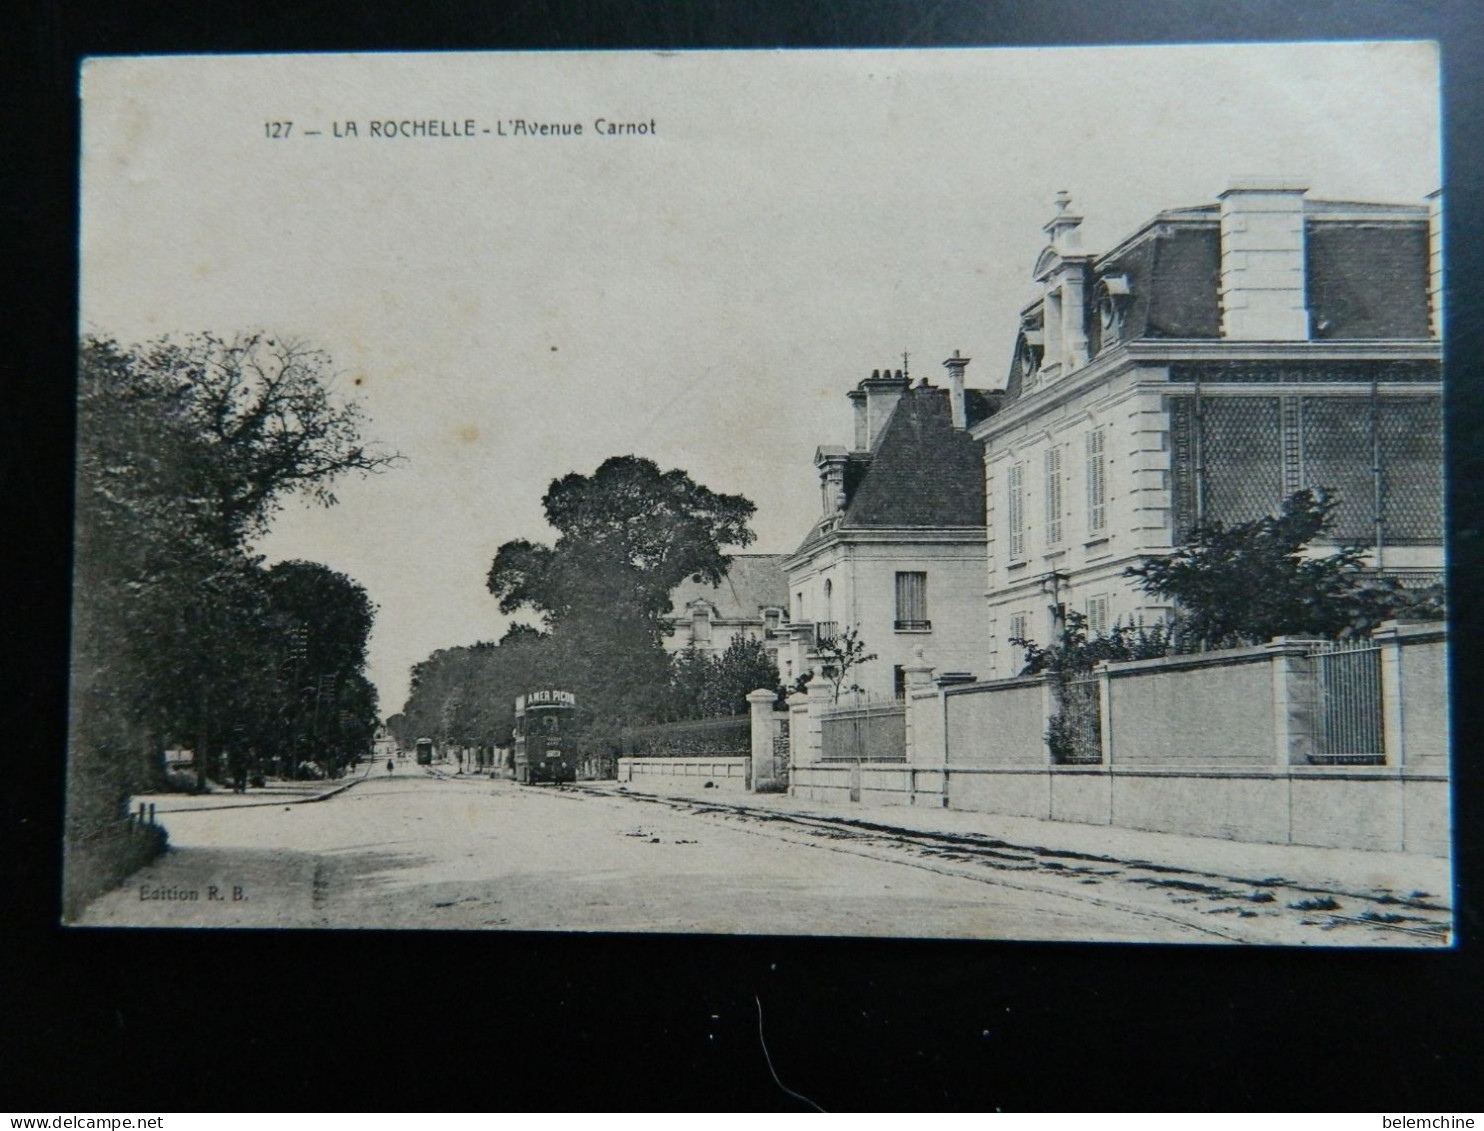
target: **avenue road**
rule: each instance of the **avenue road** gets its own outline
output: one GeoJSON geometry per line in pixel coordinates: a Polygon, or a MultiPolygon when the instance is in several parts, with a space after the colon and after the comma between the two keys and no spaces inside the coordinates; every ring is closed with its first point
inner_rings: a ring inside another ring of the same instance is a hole
{"type": "Polygon", "coordinates": [[[399,763],[394,774],[373,776],[315,804],[263,802],[161,813],[172,845],[164,856],[91,905],[81,919],[87,925],[406,928],[685,932],[1143,941],[1335,943],[1273,896],[1239,890],[1216,895],[1104,861],[1048,858],[1033,851],[883,830],[849,820],[767,808],[745,795],[668,800],[626,794],[609,782],[600,786],[532,787],[399,763]]]}

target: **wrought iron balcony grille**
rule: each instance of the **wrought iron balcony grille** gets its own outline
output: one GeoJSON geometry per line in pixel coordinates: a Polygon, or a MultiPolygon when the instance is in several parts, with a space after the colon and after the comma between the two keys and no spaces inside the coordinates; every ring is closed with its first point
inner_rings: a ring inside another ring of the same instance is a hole
{"type": "Polygon", "coordinates": [[[931,620],[905,620],[899,619],[894,622],[895,631],[907,631],[924,632],[931,631],[931,620]]]}

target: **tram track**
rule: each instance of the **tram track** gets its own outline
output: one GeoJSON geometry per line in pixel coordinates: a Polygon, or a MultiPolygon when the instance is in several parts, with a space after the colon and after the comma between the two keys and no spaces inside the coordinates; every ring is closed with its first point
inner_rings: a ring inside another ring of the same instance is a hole
{"type": "Polygon", "coordinates": [[[1452,920],[1432,918],[1427,913],[1448,915],[1448,909],[1425,899],[1297,882],[1278,876],[1252,878],[1107,855],[1016,843],[985,834],[916,829],[853,817],[794,812],[747,803],[576,786],[552,794],[576,799],[611,798],[657,805],[675,812],[729,820],[729,827],[749,833],[898,864],[988,884],[1060,898],[1176,926],[1215,941],[1243,943],[1272,942],[1274,916],[1302,928],[1302,936],[1319,941],[1318,932],[1366,926],[1436,942],[1447,939],[1452,920]],[[1105,885],[1136,885],[1141,895],[1122,899],[1087,888],[1105,885]],[[1338,897],[1366,907],[1360,914],[1328,914],[1326,906],[1338,897]],[[1150,905],[1160,895],[1175,906],[1150,905]],[[1214,921],[1211,915],[1230,915],[1230,920],[1214,921]]]}

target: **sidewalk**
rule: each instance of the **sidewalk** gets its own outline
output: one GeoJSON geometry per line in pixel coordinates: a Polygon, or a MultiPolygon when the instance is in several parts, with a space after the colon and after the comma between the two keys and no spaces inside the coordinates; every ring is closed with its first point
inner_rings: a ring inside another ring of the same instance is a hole
{"type": "Polygon", "coordinates": [[[175,793],[141,794],[130,797],[129,811],[137,814],[140,804],[154,805],[157,816],[173,812],[186,812],[285,804],[296,804],[324,800],[345,791],[369,776],[369,767],[364,771],[338,779],[311,781],[288,781],[272,780],[264,787],[238,792],[221,786],[209,793],[175,793]]]}
{"type": "Polygon", "coordinates": [[[722,793],[711,790],[649,792],[621,782],[582,782],[582,788],[598,788],[620,795],[665,797],[722,808],[766,809],[795,816],[858,823],[914,833],[984,837],[1042,855],[1102,858],[1128,865],[1200,874],[1247,884],[1282,882],[1290,887],[1362,898],[1427,897],[1430,903],[1452,907],[1451,865],[1447,859],[1398,853],[1256,843],[946,809],[854,804],[833,806],[780,794],[722,793]]]}

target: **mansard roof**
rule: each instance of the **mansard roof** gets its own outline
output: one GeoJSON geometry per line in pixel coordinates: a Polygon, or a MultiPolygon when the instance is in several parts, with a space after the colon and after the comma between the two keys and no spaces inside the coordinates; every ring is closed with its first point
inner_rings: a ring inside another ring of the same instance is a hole
{"type": "MultiPolygon", "coordinates": [[[[1305,199],[1306,297],[1314,339],[1367,340],[1429,337],[1427,211],[1426,205],[1305,199]]],[[[1176,339],[1218,339],[1222,330],[1219,297],[1221,262],[1219,203],[1163,210],[1110,250],[1089,259],[1084,268],[1088,346],[1094,357],[1104,345],[1096,307],[1099,281],[1114,278],[1126,292],[1121,340],[1176,339]]],[[[1020,397],[1025,376],[1023,355],[1028,344],[1038,344],[1043,312],[1040,298],[1021,310],[1021,329],[1003,397],[1007,403],[1020,397]]]]}
{"type": "MultiPolygon", "coordinates": [[[[857,531],[876,529],[954,529],[981,528],[986,524],[983,447],[964,431],[953,426],[948,390],[924,385],[905,390],[885,425],[868,460],[852,460],[858,469],[856,481],[846,480],[847,501],[841,516],[827,516],[815,525],[799,550],[811,546],[832,530],[857,531]]],[[[970,425],[984,419],[998,407],[1000,393],[965,389],[965,412],[970,425]]]]}
{"type": "Polygon", "coordinates": [[[698,600],[708,601],[715,609],[717,618],[723,620],[757,620],[763,608],[786,608],[788,587],[782,564],[786,555],[772,554],[734,554],[729,572],[718,587],[704,581],[684,580],[672,593],[671,618],[685,618],[689,603],[698,600]]]}

